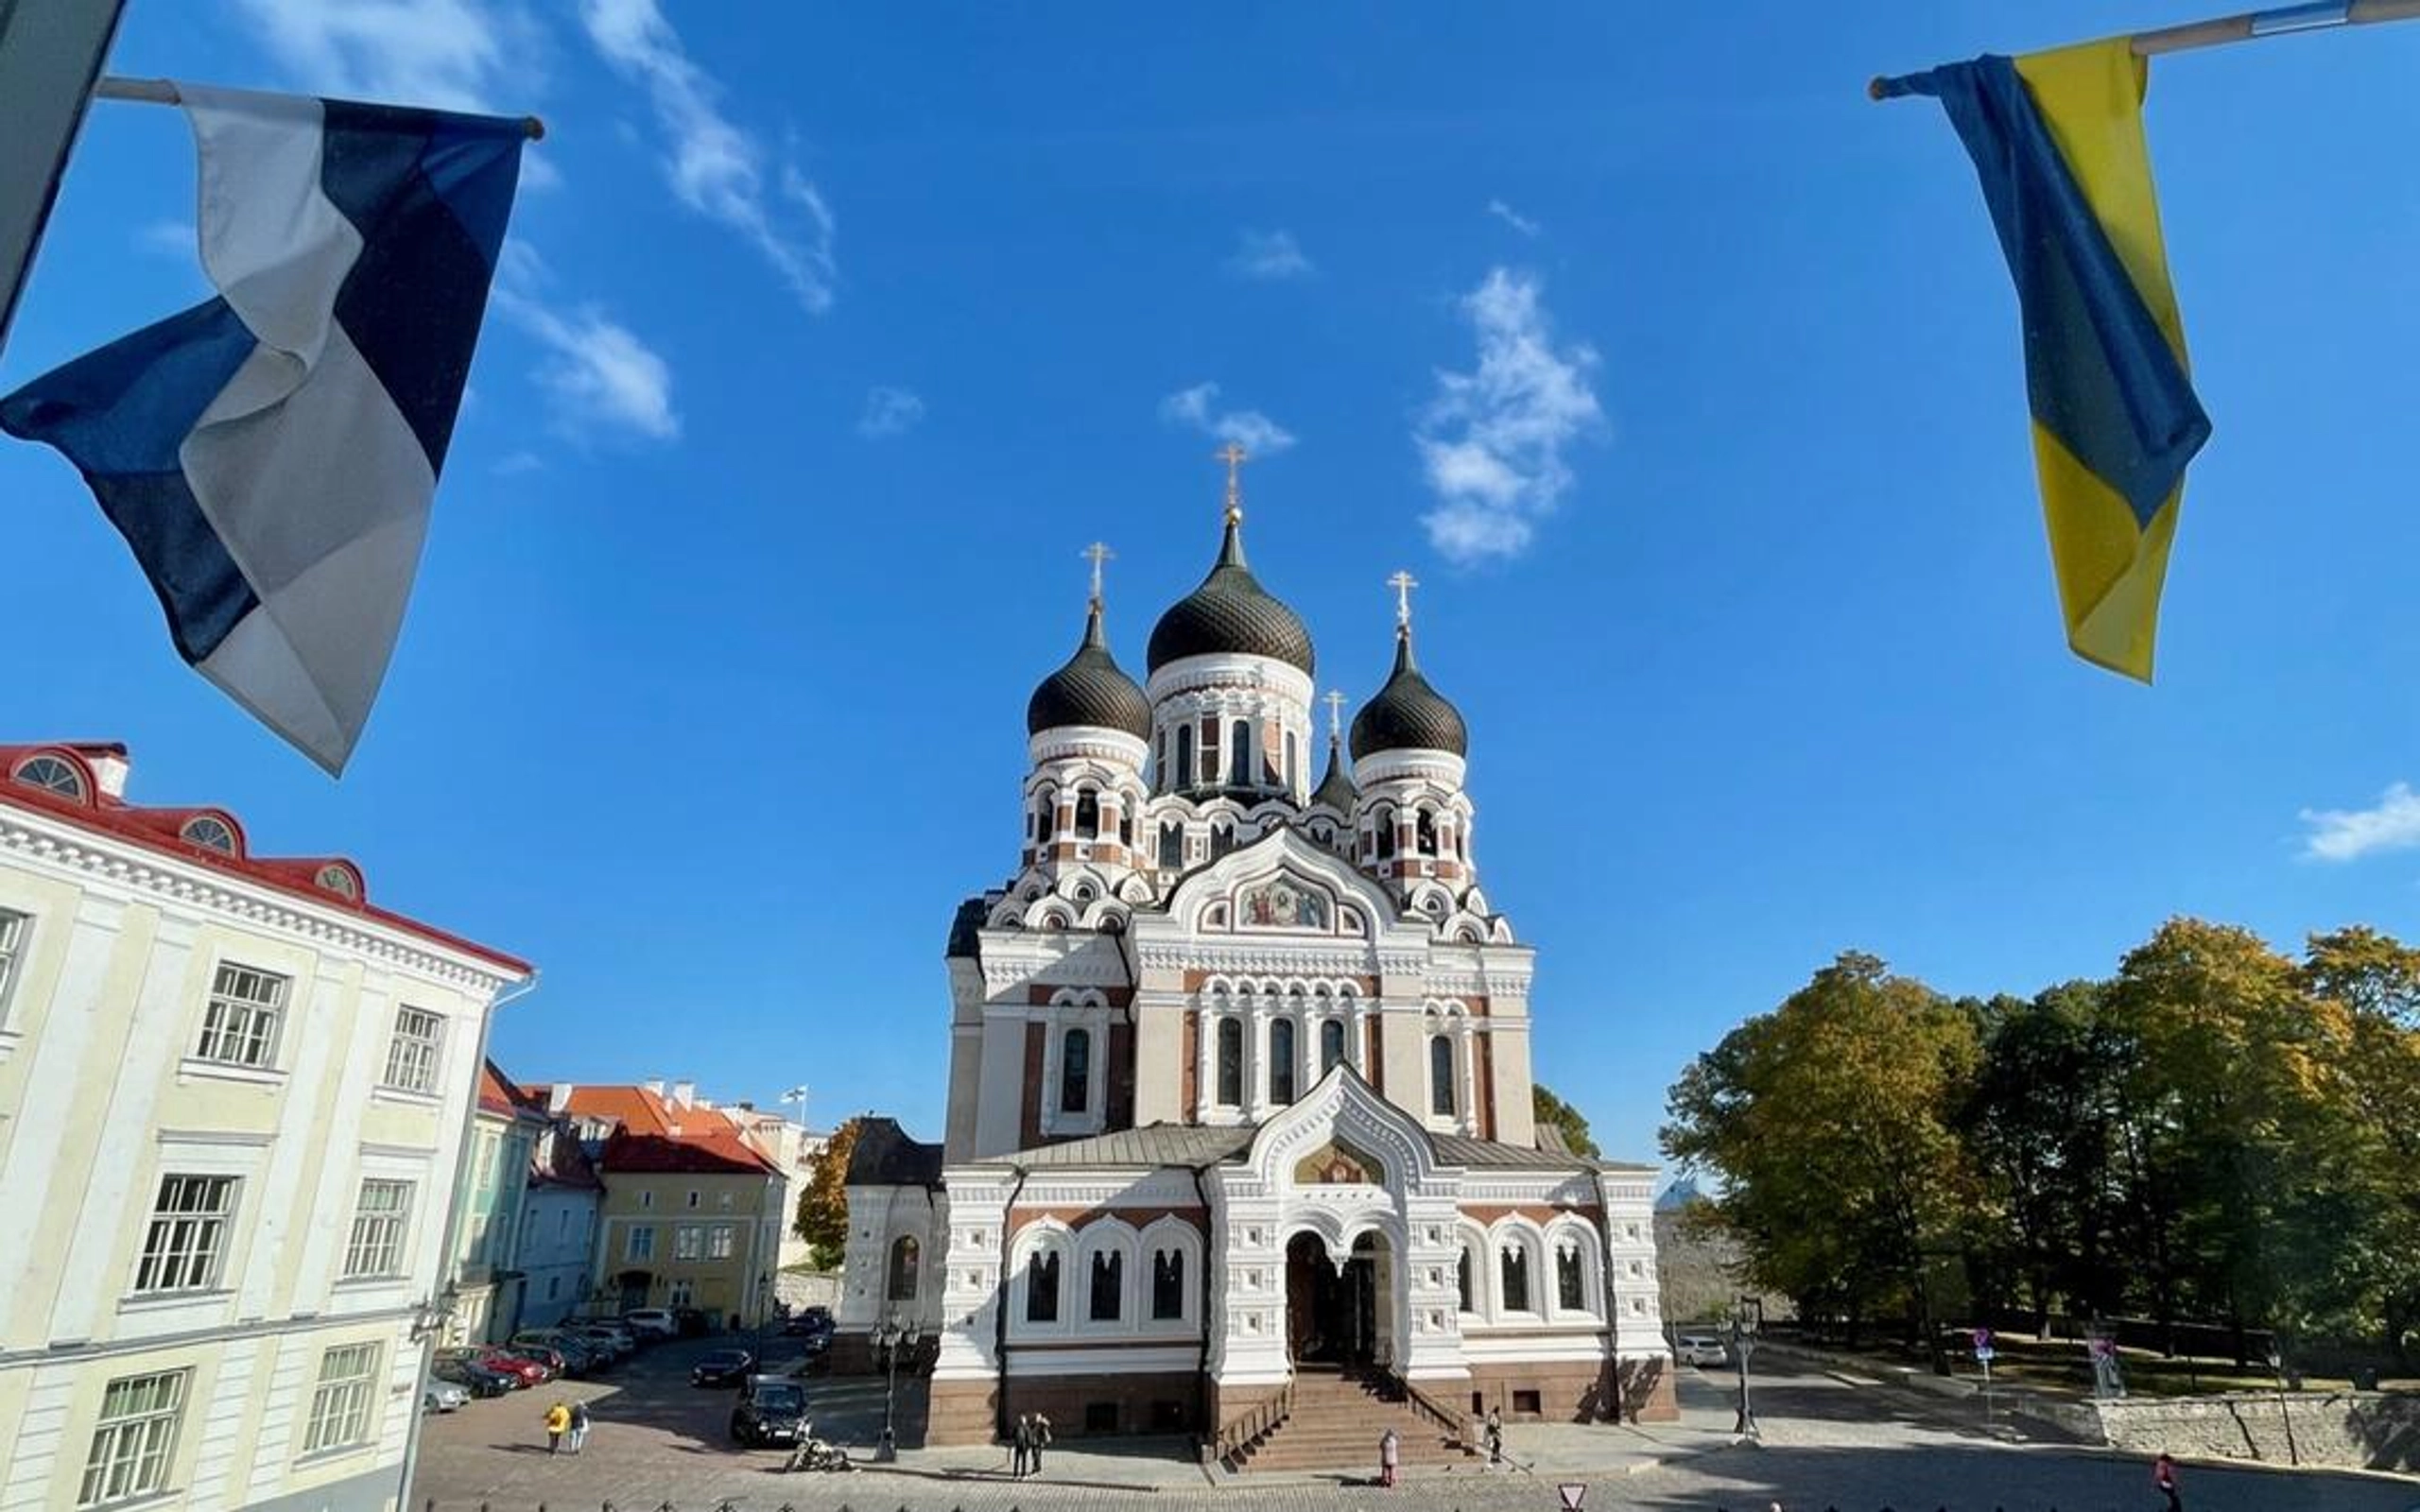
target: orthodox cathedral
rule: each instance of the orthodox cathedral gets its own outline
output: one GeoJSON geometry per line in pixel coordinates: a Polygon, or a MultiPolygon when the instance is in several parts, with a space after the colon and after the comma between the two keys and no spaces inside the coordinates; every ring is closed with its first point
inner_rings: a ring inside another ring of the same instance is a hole
{"type": "Polygon", "coordinates": [[[1464,717],[1425,677],[1414,656],[1407,577],[1399,574],[1392,674],[1342,734],[1332,693],[1323,769],[1311,782],[1316,659],[1305,625],[1246,564],[1236,450],[1230,447],[1224,536],[1208,576],[1158,618],[1139,686],[1110,652],[1096,547],[1092,596],[1079,646],[1030,696],[1020,866],[1011,881],[961,903],[947,937],[951,1011],[947,1126],[941,1146],[912,1143],[889,1120],[866,1119],[847,1177],[850,1224],[838,1323],[846,1353],[908,1326],[931,1342],[930,1443],[987,1441],[1026,1412],[1046,1412],[1060,1434],[1193,1433],[1236,1463],[1316,1438],[1315,1419],[1402,1416],[1407,1447],[1446,1436],[1478,1413],[1562,1420],[1672,1416],[1671,1361],[1660,1333],[1650,1167],[1580,1158],[1533,1120],[1530,994],[1535,958],[1478,882],[1464,717]]]}

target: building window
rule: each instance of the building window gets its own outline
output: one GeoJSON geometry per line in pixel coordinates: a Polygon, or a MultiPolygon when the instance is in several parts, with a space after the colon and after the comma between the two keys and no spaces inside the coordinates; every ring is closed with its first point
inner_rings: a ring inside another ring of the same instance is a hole
{"type": "Polygon", "coordinates": [[[1103,1251],[1094,1254],[1091,1267],[1088,1315],[1093,1322],[1113,1322],[1122,1316],[1122,1254],[1115,1251],[1103,1251]]]}
{"type": "Polygon", "coordinates": [[[920,1245],[913,1236],[902,1236],[892,1244],[890,1257],[888,1297],[892,1301],[911,1301],[917,1298],[920,1268],[920,1245]]]}
{"type": "Polygon", "coordinates": [[[1204,716],[1201,726],[1201,779],[1204,784],[1215,784],[1219,779],[1219,736],[1220,722],[1216,716],[1204,716]]]}
{"type": "Polygon", "coordinates": [[[1559,1307],[1567,1311],[1585,1311],[1582,1261],[1578,1246],[1566,1241],[1556,1248],[1557,1298],[1559,1307]]]}
{"type": "Polygon", "coordinates": [[[1457,1270],[1458,1300],[1459,1310],[1465,1314],[1475,1314],[1475,1278],[1472,1249],[1466,1242],[1459,1251],[1457,1270]]]}
{"type": "Polygon", "coordinates": [[[1157,1321],[1180,1320],[1184,1313],[1184,1253],[1178,1250],[1159,1250],[1153,1255],[1151,1316],[1157,1321]]]}
{"type": "Polygon", "coordinates": [[[549,1302],[559,1299],[560,1286],[562,1278],[558,1276],[548,1276],[546,1298],[549,1302]]]}
{"type": "Polygon", "coordinates": [[[385,1086],[412,1092],[430,1093],[436,1090],[439,1046],[444,1022],[440,1015],[406,1005],[398,1010],[385,1074],[385,1086]]]}
{"type": "Polygon", "coordinates": [[[1500,1253],[1500,1296],[1502,1308],[1510,1313],[1530,1311],[1530,1258],[1527,1248],[1519,1243],[1505,1245],[1500,1253]]]}
{"type": "Polygon", "coordinates": [[[106,1387],[78,1499],[78,1506],[91,1507],[165,1490],[189,1373],[179,1370],[112,1380],[106,1387]]]}
{"type": "Polygon", "coordinates": [[[1194,742],[1192,726],[1188,723],[1176,730],[1176,770],[1175,786],[1181,789],[1192,786],[1194,782],[1194,742]]]}
{"type": "Polygon", "coordinates": [[[673,1258],[677,1261],[694,1261],[703,1257],[704,1229],[697,1225],[683,1225],[676,1228],[673,1258]]]}
{"type": "Polygon", "coordinates": [[[726,1224],[717,1224],[711,1228],[708,1234],[708,1259],[727,1259],[733,1256],[735,1249],[735,1231],[733,1226],[726,1224]]]}
{"type": "Polygon", "coordinates": [[[1184,827],[1178,823],[1164,823],[1160,831],[1158,848],[1159,866],[1169,870],[1182,868],[1184,857],[1184,827]]]}
{"type": "Polygon", "coordinates": [[[29,919],[27,916],[8,910],[0,910],[0,1024],[5,1026],[10,988],[17,976],[29,919]]]}
{"type": "Polygon", "coordinates": [[[285,978],[233,963],[222,963],[218,966],[196,1055],[200,1059],[256,1068],[272,1066],[276,1056],[279,1028],[288,984],[285,978]]]}
{"type": "Polygon", "coordinates": [[[379,1346],[373,1342],[334,1347],[324,1351],[311,1407],[303,1451],[305,1454],[366,1443],[371,1436],[372,1398],[379,1360],[379,1346]]]}
{"type": "Polygon", "coordinates": [[[674,1307],[685,1307],[690,1305],[694,1298],[694,1283],[691,1280],[682,1279],[669,1281],[667,1292],[667,1305],[674,1307]]]}
{"type": "Polygon", "coordinates": [[[320,868],[314,880],[321,889],[351,900],[358,901],[359,885],[354,874],[349,867],[339,863],[331,863],[320,868]]]}
{"type": "Polygon", "coordinates": [[[72,765],[60,758],[49,755],[37,755],[22,763],[13,773],[14,780],[21,784],[53,793],[81,801],[87,799],[85,783],[81,776],[72,765]]]}
{"type": "Polygon", "coordinates": [[[1099,799],[1096,791],[1087,788],[1080,791],[1075,809],[1075,823],[1077,835],[1083,838],[1098,838],[1099,827],[1099,799]]]}
{"type": "Polygon", "coordinates": [[[1332,1070],[1346,1057],[1346,1027],[1343,1020],[1331,1018],[1322,1022],[1319,1031],[1322,1076],[1332,1070]]]}
{"type": "Polygon", "coordinates": [[[189,820],[180,829],[180,837],[195,845],[232,856],[238,850],[234,831],[226,822],[214,816],[201,815],[189,820]]]}
{"type": "Polygon", "coordinates": [[[222,1260],[237,1181],[234,1177],[170,1175],[163,1177],[133,1288],[139,1294],[200,1289],[214,1285],[222,1260]]]}
{"type": "Polygon", "coordinates": [[[655,1228],[651,1225],[636,1225],[629,1230],[626,1241],[626,1258],[631,1261],[652,1261],[655,1228]]]}
{"type": "Polygon", "coordinates": [[[1081,1113],[1087,1110],[1091,1064],[1092,1036],[1089,1030],[1078,1027],[1065,1030],[1063,1040],[1060,1094],[1060,1107],[1063,1113],[1081,1113]]]}
{"type": "Polygon", "coordinates": [[[1391,860],[1396,853],[1396,836],[1394,817],[1391,811],[1381,811],[1375,817],[1375,850],[1377,860],[1391,860]]]}
{"type": "Polygon", "coordinates": [[[652,1190],[643,1190],[640,1194],[640,1206],[644,1209],[651,1209],[653,1194],[652,1190]]]}
{"type": "Polygon", "coordinates": [[[1300,785],[1297,737],[1293,731],[1288,730],[1284,736],[1285,782],[1289,791],[1298,790],[1300,785]]]}
{"type": "Polygon", "coordinates": [[[1242,1052],[1243,1027],[1239,1019],[1231,1016],[1219,1019],[1216,1030],[1216,1091],[1218,1104],[1236,1108],[1241,1105],[1243,1082],[1242,1052]]]}
{"type": "Polygon", "coordinates": [[[404,1245],[412,1188],[408,1181],[367,1178],[362,1183],[347,1249],[344,1275],[347,1279],[401,1276],[404,1272],[404,1245]]]}
{"type": "Polygon", "coordinates": [[[1235,785],[1250,785],[1253,781],[1251,725],[1246,721],[1238,718],[1231,727],[1229,773],[1229,782],[1235,785]]]}
{"type": "Polygon", "coordinates": [[[1441,1034],[1430,1037],[1429,1044],[1429,1070],[1432,1115],[1452,1116],[1457,1110],[1453,1041],[1450,1037],[1441,1034]]]}
{"type": "Polygon", "coordinates": [[[690,1189],[686,1194],[686,1207],[692,1210],[699,1208],[700,1200],[700,1193],[695,1189],[690,1189]]]}
{"type": "Polygon", "coordinates": [[[1231,822],[1213,825],[1210,839],[1211,855],[1214,859],[1230,853],[1236,847],[1236,828],[1231,822]]]}
{"type": "Polygon", "coordinates": [[[1026,1317],[1028,1322],[1041,1323],[1056,1322],[1059,1317],[1059,1297],[1061,1274],[1060,1257],[1057,1252],[1045,1250],[1036,1253],[1028,1260],[1026,1317]]]}
{"type": "Polygon", "coordinates": [[[1271,1021],[1269,1029],[1270,1041],[1269,1093],[1271,1102],[1281,1104],[1290,1103],[1296,1096],[1295,1023],[1288,1018],[1271,1021]]]}

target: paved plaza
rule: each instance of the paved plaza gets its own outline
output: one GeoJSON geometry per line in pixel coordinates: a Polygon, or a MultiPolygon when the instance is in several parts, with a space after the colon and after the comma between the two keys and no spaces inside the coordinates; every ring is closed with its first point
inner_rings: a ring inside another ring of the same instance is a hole
{"type": "MultiPolygon", "coordinates": [[[[1054,1447],[1039,1479],[1011,1481],[1005,1449],[905,1449],[896,1466],[833,1475],[783,1474],[781,1451],[740,1451],[726,1434],[733,1393],[689,1386],[686,1365],[705,1345],[666,1345],[611,1376],[489,1400],[429,1421],[410,1505],[446,1512],[559,1512],[610,1506],[624,1512],[856,1508],[856,1512],[1007,1512],[1012,1508],[1226,1508],[1230,1512],[1559,1508],[1558,1483],[1585,1484],[1585,1512],[1648,1510],[1838,1512],[2153,1512],[2162,1505],[2142,1459],[2066,1443],[2035,1425],[1983,1420],[1976,1405],[1807,1371],[1759,1378],[1755,1393],[1762,1444],[1736,1444],[1730,1378],[1685,1370],[1682,1423],[1642,1427],[1512,1424],[1506,1434],[1515,1469],[1418,1471],[1392,1491],[1369,1485],[1368,1472],[1234,1477],[1205,1472],[1182,1440],[1118,1440],[1115,1453],[1054,1447]],[[596,1424],[581,1456],[548,1455],[538,1418],[556,1395],[588,1400],[596,1424]]],[[[2183,1482],[2190,1512],[2420,1512],[2420,1480],[2187,1464],[2183,1482]]],[[[869,1456],[882,1424],[884,1387],[879,1378],[811,1380],[818,1432],[869,1456]]],[[[921,1383],[901,1382],[901,1441],[921,1437],[921,1383]]]]}

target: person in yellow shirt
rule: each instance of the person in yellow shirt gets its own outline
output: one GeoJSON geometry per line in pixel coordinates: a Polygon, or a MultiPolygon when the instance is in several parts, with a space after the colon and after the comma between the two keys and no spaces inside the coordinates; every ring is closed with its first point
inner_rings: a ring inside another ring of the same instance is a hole
{"type": "Polygon", "coordinates": [[[559,1399],[544,1413],[544,1423],[548,1438],[548,1451],[550,1454],[560,1452],[563,1436],[571,1425],[571,1414],[567,1405],[559,1399]]]}

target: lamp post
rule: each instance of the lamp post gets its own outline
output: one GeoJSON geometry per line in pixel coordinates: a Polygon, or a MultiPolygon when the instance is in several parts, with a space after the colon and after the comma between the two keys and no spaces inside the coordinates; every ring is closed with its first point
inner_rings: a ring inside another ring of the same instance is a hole
{"type": "Polygon", "coordinates": [[[877,1324],[871,1332],[870,1341],[886,1360],[886,1380],[885,1422],[873,1458],[878,1463],[891,1463],[896,1459],[894,1422],[895,1392],[899,1353],[903,1348],[912,1350],[921,1340],[921,1322],[903,1322],[900,1313],[894,1310],[887,1320],[877,1324]]]}
{"type": "Polygon", "coordinates": [[[771,1282],[769,1275],[760,1273],[756,1285],[755,1355],[761,1366],[765,1352],[765,1327],[769,1308],[771,1282]]]}
{"type": "Polygon", "coordinates": [[[1731,1331],[1738,1375],[1738,1403],[1735,1433],[1751,1439],[1759,1439],[1759,1432],[1753,1411],[1750,1389],[1749,1363],[1761,1321],[1761,1298],[1741,1295],[1736,1298],[1736,1310],[1731,1331]]]}

